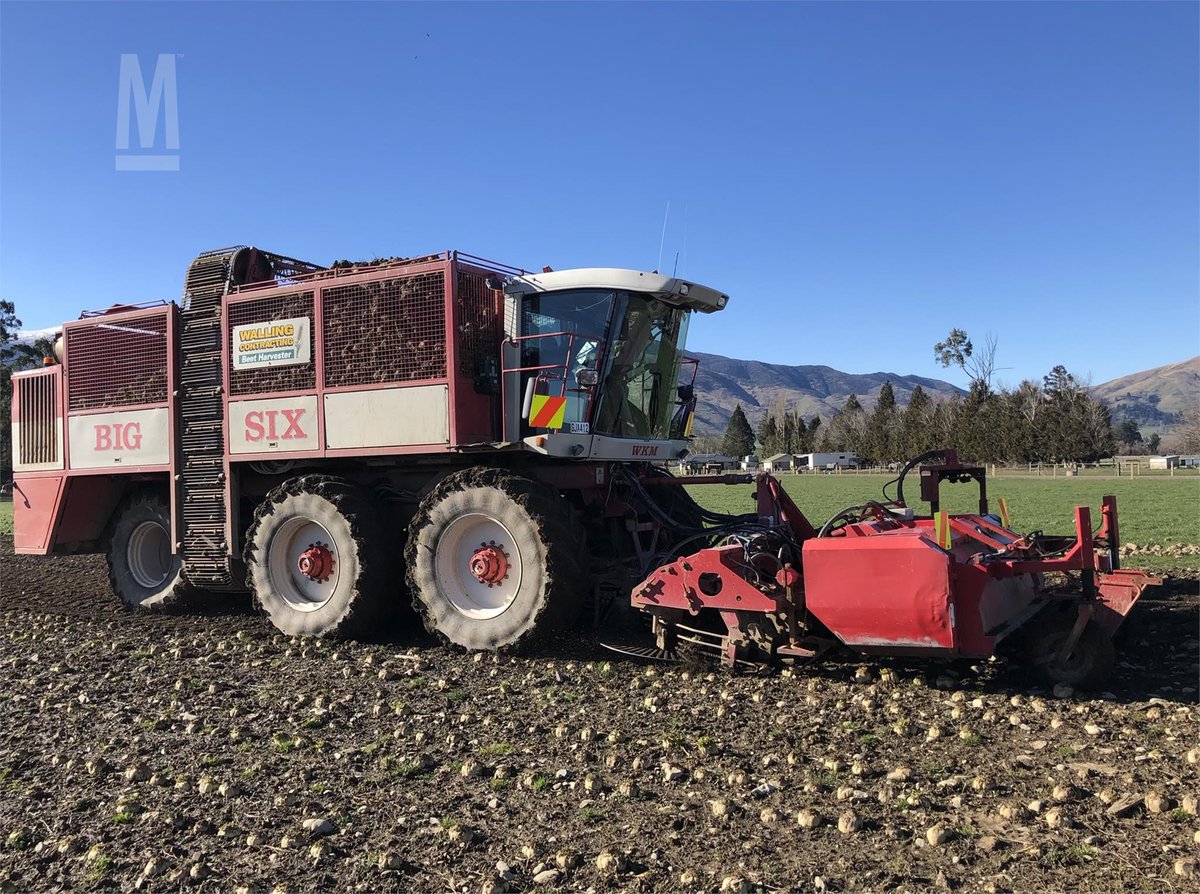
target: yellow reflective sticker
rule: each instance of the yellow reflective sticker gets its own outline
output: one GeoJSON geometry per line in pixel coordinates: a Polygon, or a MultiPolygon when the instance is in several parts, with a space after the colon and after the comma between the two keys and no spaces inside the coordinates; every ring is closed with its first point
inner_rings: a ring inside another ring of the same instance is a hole
{"type": "Polygon", "coordinates": [[[949,515],[947,511],[939,511],[935,517],[935,528],[938,545],[947,550],[951,549],[951,529],[949,515]]]}

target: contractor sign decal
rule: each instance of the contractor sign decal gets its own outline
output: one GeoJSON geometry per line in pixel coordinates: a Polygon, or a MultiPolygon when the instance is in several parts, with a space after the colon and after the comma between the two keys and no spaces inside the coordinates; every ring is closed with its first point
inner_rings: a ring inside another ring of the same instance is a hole
{"type": "Polygon", "coordinates": [[[311,359],[310,320],[307,316],[238,326],[233,327],[231,350],[234,370],[309,363],[311,359]]]}

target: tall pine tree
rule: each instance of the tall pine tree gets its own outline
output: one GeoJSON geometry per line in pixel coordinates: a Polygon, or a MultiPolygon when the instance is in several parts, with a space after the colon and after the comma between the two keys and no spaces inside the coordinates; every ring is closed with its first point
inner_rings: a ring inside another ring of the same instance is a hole
{"type": "Polygon", "coordinates": [[[885,381],[880,391],[876,405],[871,415],[867,429],[866,451],[868,456],[880,465],[893,461],[897,458],[895,449],[897,413],[894,391],[891,381],[885,381]]]}
{"type": "Polygon", "coordinates": [[[780,437],[779,427],[773,415],[768,411],[764,416],[758,430],[758,443],[763,458],[768,457],[778,452],[780,437]]]}
{"type": "Polygon", "coordinates": [[[740,458],[753,453],[755,437],[752,429],[739,402],[735,408],[728,424],[722,444],[722,453],[727,456],[740,458]]]}
{"type": "Polygon", "coordinates": [[[796,451],[796,416],[790,412],[785,412],[783,417],[782,440],[782,452],[788,454],[794,454],[796,451]]]}
{"type": "Polygon", "coordinates": [[[904,458],[914,457],[930,449],[928,435],[930,407],[930,398],[919,384],[914,387],[907,406],[901,414],[898,441],[898,447],[904,458]]]}

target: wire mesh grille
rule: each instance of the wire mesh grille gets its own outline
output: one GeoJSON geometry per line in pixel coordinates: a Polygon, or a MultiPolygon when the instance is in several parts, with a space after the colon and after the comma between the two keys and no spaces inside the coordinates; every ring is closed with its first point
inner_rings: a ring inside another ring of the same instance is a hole
{"type": "Polygon", "coordinates": [[[486,287],[487,274],[480,271],[459,269],[457,280],[457,297],[459,308],[459,373],[474,377],[482,371],[484,358],[494,358],[498,364],[499,348],[502,331],[501,300],[496,292],[486,287]]]}
{"type": "Polygon", "coordinates": [[[17,379],[19,408],[19,430],[18,461],[23,464],[56,463],[58,459],[57,417],[58,411],[57,376],[53,372],[17,379]]]}
{"type": "Polygon", "coordinates": [[[90,325],[66,328],[66,358],[68,366],[68,406],[72,411],[165,402],[167,398],[167,311],[123,321],[104,322],[102,317],[90,325]]]}
{"type": "MultiPolygon", "coordinates": [[[[314,363],[300,364],[237,370],[232,369],[233,355],[230,351],[230,395],[238,395],[315,389],[316,376],[314,363]]],[[[227,337],[232,338],[233,327],[299,317],[313,318],[314,292],[306,291],[229,304],[228,309],[229,330],[227,337]]],[[[310,357],[315,357],[313,326],[308,327],[310,343],[310,357]]]]}
{"type": "Polygon", "coordinates": [[[324,363],[325,387],[336,387],[442,378],[446,375],[446,345],[444,291],[444,272],[439,271],[394,277],[365,283],[323,289],[324,363]]]}

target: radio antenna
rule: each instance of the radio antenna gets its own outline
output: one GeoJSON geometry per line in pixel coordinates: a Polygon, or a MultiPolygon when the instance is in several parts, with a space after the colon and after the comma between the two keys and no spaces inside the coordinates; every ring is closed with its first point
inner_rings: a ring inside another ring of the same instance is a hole
{"type": "Polygon", "coordinates": [[[670,202],[668,199],[665,212],[661,238],[660,236],[660,248],[658,258],[658,264],[655,269],[656,273],[662,270],[662,255],[665,242],[665,236],[669,214],[670,202]]]}
{"type": "MultiPolygon", "coordinates": [[[[684,264],[686,267],[687,238],[688,228],[688,205],[685,204],[684,222],[683,241],[683,246],[682,250],[684,264]]],[[[678,256],[677,258],[677,264],[678,262],[678,256]]]]}

